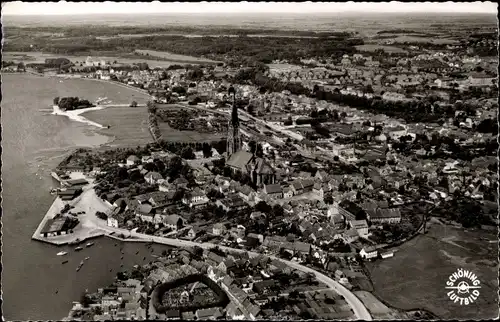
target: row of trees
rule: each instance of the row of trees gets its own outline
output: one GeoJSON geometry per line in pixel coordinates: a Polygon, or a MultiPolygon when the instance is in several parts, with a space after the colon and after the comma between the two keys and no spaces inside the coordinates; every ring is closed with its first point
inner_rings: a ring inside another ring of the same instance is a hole
{"type": "Polygon", "coordinates": [[[87,100],[81,100],[77,97],[62,97],[64,98],[55,97],[53,101],[55,106],[56,105],[64,111],[68,110],[72,110],[91,107],[94,106],[92,103],[87,100]]]}

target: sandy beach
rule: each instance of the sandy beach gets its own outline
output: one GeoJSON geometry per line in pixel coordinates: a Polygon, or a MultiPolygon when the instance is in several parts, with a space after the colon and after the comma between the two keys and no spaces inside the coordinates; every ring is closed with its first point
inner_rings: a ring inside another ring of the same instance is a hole
{"type": "Polygon", "coordinates": [[[100,124],[92,121],[91,121],[80,115],[86,112],[91,111],[101,110],[107,107],[105,106],[99,106],[68,111],[62,111],[57,105],[53,105],[53,115],[61,115],[66,116],[72,120],[79,122],[84,123],[95,126],[99,128],[103,128],[106,127],[100,124]]]}

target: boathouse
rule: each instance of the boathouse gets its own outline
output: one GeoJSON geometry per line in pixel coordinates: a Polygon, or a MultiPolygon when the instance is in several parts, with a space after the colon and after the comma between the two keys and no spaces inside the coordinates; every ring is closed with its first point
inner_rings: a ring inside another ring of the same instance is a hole
{"type": "Polygon", "coordinates": [[[63,182],[63,185],[68,187],[75,188],[84,186],[84,185],[88,184],[88,181],[84,179],[71,179],[63,182]]]}
{"type": "Polygon", "coordinates": [[[72,200],[78,196],[82,191],[81,189],[68,189],[66,190],[60,191],[57,193],[61,200],[66,201],[72,200]]]}
{"type": "Polygon", "coordinates": [[[64,235],[68,234],[69,230],[70,222],[67,217],[58,217],[60,218],[46,220],[47,221],[44,227],[40,232],[40,236],[43,237],[52,237],[57,236],[64,235]]]}

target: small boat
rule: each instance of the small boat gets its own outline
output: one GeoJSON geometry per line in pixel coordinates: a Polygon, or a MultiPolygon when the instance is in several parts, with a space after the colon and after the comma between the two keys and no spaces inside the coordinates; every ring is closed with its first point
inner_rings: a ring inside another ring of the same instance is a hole
{"type": "Polygon", "coordinates": [[[76,246],[75,251],[80,251],[84,249],[81,247],[77,247],[76,246]]]}
{"type": "Polygon", "coordinates": [[[139,250],[138,252],[137,250],[136,255],[139,254],[139,250]]]}
{"type": "Polygon", "coordinates": [[[77,245],[81,242],[80,239],[77,238],[76,240],[68,243],[68,245],[77,245]]]}
{"type": "Polygon", "coordinates": [[[86,244],[86,247],[90,247],[94,245],[94,242],[90,242],[86,244]]]}
{"type": "Polygon", "coordinates": [[[68,260],[65,260],[61,263],[64,264],[65,264],[69,262],[68,260]]]}
{"type": "Polygon", "coordinates": [[[85,260],[89,260],[91,258],[89,257],[85,257],[85,260]]]}
{"type": "Polygon", "coordinates": [[[81,261],[79,265],[76,270],[77,271],[79,271],[84,264],[84,261],[81,261]]]}
{"type": "Polygon", "coordinates": [[[122,255],[121,257],[122,261],[124,257],[122,255]]]}
{"type": "Polygon", "coordinates": [[[58,251],[57,256],[63,256],[67,254],[67,252],[63,251],[59,252],[58,251]]]}
{"type": "Polygon", "coordinates": [[[58,294],[58,290],[57,291],[56,289],[55,294],[58,294]]]}

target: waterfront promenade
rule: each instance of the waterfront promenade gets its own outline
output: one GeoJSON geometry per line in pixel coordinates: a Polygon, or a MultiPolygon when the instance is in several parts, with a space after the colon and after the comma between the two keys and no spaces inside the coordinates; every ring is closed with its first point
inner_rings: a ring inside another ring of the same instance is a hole
{"type": "MultiPolygon", "coordinates": [[[[48,238],[42,238],[35,233],[33,237],[35,239],[59,245],[63,245],[76,240],[83,241],[97,236],[96,234],[104,235],[124,241],[141,242],[150,242],[177,247],[192,247],[197,246],[206,249],[217,247],[225,251],[235,253],[247,253],[251,258],[261,254],[258,253],[227,247],[210,243],[200,243],[184,240],[154,236],[135,232],[120,228],[108,227],[106,221],[102,220],[95,216],[95,212],[98,211],[109,213],[110,207],[96,195],[91,183],[79,197],[70,203],[75,207],[74,211],[85,211],[85,214],[79,216],[80,222],[73,234],[48,238]],[[124,238],[119,238],[122,233],[124,238]]],[[[369,321],[373,319],[364,305],[357,297],[338,282],[325,275],[310,268],[291,261],[284,260],[273,256],[268,256],[272,259],[278,260],[295,269],[308,273],[313,273],[317,279],[335,291],[343,296],[352,309],[357,318],[369,321]]],[[[57,199],[42,221],[47,219],[45,217],[52,215],[63,203],[57,199]]],[[[42,223],[39,227],[43,227],[42,223]]]]}

